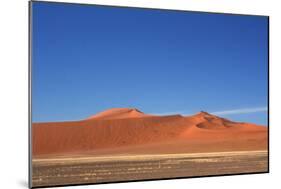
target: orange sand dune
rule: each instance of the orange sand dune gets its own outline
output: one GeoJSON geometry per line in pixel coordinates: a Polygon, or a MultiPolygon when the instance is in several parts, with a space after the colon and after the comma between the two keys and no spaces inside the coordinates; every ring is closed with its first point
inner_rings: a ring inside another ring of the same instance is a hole
{"type": "Polygon", "coordinates": [[[133,118],[149,117],[153,116],[151,115],[145,114],[137,109],[135,108],[113,108],[99,113],[88,118],[88,120],[95,119],[116,119],[133,118]]]}
{"type": "Polygon", "coordinates": [[[32,134],[33,147],[32,152],[35,157],[80,154],[121,154],[156,153],[177,153],[200,152],[248,150],[263,150],[267,149],[267,127],[246,123],[238,123],[203,112],[190,116],[173,115],[169,116],[154,116],[145,114],[134,108],[115,108],[95,115],[85,120],[69,122],[33,123],[32,134]]]}

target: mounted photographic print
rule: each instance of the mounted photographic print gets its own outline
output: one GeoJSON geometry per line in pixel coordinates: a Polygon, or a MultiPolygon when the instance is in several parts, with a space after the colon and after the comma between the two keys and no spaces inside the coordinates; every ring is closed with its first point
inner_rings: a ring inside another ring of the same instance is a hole
{"type": "Polygon", "coordinates": [[[165,179],[257,173],[265,173],[269,172],[268,137],[268,76],[268,40],[269,16],[242,15],[157,9],[32,1],[30,5],[30,129],[30,187],[42,187],[165,179]]]}

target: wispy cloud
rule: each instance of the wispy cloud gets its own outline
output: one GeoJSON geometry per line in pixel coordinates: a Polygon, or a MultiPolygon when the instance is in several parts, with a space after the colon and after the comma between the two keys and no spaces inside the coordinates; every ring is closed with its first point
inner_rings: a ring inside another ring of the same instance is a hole
{"type": "MultiPolygon", "coordinates": [[[[218,115],[225,115],[240,114],[244,114],[260,112],[266,112],[268,111],[267,107],[250,107],[252,108],[247,108],[233,109],[218,111],[208,113],[220,116],[218,115]]],[[[190,111],[186,111],[182,110],[183,111],[173,111],[167,112],[155,113],[151,113],[151,114],[164,116],[167,115],[173,115],[177,114],[186,115],[194,115],[192,114],[197,113],[199,112],[195,112],[191,113],[190,111]]],[[[204,111],[206,111],[205,109],[204,111]]]]}
{"type": "Polygon", "coordinates": [[[213,112],[211,112],[211,114],[220,115],[225,115],[240,114],[254,113],[259,112],[266,112],[268,111],[267,107],[255,107],[253,108],[246,108],[236,109],[228,110],[213,112]]]}

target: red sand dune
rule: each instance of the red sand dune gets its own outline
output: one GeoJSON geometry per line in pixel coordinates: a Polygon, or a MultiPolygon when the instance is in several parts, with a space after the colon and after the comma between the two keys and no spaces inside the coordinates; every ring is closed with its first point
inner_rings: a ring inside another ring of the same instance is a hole
{"type": "Polygon", "coordinates": [[[100,113],[81,121],[65,122],[33,123],[32,138],[32,152],[35,157],[82,154],[93,154],[97,155],[106,154],[127,154],[131,153],[135,154],[142,153],[180,153],[199,152],[222,151],[249,150],[267,150],[267,127],[255,125],[256,124],[234,122],[226,119],[203,112],[190,116],[173,115],[169,116],[159,116],[147,115],[136,109],[132,108],[115,108],[100,113]]]}
{"type": "Polygon", "coordinates": [[[151,115],[145,114],[137,109],[135,108],[113,108],[106,111],[101,112],[95,115],[89,117],[87,120],[97,119],[101,119],[105,120],[106,119],[115,119],[132,118],[150,117],[153,115],[151,115]]]}

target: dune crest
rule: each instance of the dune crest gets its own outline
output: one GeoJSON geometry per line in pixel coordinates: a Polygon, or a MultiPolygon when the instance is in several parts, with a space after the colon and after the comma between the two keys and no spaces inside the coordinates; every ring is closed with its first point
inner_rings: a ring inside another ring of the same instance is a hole
{"type": "Polygon", "coordinates": [[[144,114],[144,113],[135,108],[113,108],[99,113],[95,115],[91,116],[85,120],[100,119],[104,119],[102,120],[111,119],[117,119],[132,118],[136,118],[149,117],[154,115],[152,115],[144,114]]]}
{"type": "Polygon", "coordinates": [[[178,153],[201,152],[206,152],[250,150],[262,150],[267,149],[267,127],[253,124],[236,122],[210,114],[206,112],[200,112],[194,115],[190,116],[173,115],[169,116],[156,116],[145,114],[135,108],[113,108],[92,116],[85,120],[72,122],[34,123],[32,125],[33,156],[49,156],[71,154],[82,154],[86,153],[93,154],[101,154],[106,153],[110,154],[129,153],[139,154],[144,153],[178,153]]]}

